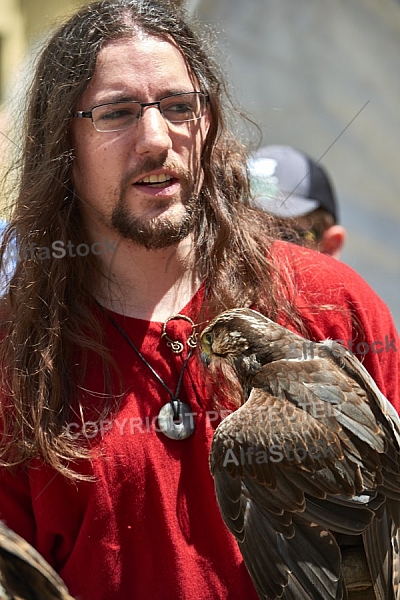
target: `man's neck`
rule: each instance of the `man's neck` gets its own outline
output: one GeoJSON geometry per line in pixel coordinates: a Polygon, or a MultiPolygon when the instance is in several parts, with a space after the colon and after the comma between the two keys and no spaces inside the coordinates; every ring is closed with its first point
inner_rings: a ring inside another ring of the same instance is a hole
{"type": "Polygon", "coordinates": [[[201,280],[195,270],[195,260],[192,239],[188,238],[175,246],[161,250],[148,250],[126,241],[120,239],[113,254],[101,255],[104,276],[101,287],[96,294],[96,298],[102,306],[124,315],[147,320],[163,322],[169,317],[180,312],[195,294],[201,284],[201,280]]]}

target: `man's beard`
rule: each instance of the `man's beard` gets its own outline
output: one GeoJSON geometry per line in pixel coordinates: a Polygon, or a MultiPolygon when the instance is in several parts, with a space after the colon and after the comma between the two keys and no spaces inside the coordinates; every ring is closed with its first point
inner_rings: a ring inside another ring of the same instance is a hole
{"type": "Polygon", "coordinates": [[[193,196],[184,205],[185,211],[179,220],[174,221],[164,217],[156,217],[144,224],[139,218],[134,218],[129,214],[129,210],[125,203],[118,203],[114,209],[112,215],[112,225],[119,232],[123,238],[127,239],[149,250],[153,250],[167,248],[186,238],[194,230],[199,214],[199,203],[198,198],[193,196]]]}
{"type": "MultiPolygon", "coordinates": [[[[123,184],[119,200],[112,212],[111,222],[115,230],[119,232],[122,237],[150,250],[167,248],[188,237],[193,231],[199,216],[199,208],[200,204],[198,195],[195,191],[193,179],[189,171],[179,169],[183,176],[181,182],[183,189],[181,202],[185,212],[174,220],[163,216],[156,217],[144,223],[143,218],[136,218],[131,215],[125,195],[125,191],[129,188],[129,183],[123,184]]],[[[148,161],[145,170],[157,169],[161,165],[148,161]]],[[[128,182],[132,175],[126,178],[128,182]]],[[[175,164],[173,170],[177,171],[175,164]]],[[[162,166],[167,167],[166,162],[162,166]]]]}

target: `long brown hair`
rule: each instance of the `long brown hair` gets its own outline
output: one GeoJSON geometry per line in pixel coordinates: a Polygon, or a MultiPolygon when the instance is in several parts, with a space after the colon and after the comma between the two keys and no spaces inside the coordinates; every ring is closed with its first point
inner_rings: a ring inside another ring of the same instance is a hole
{"type": "MultiPolygon", "coordinates": [[[[268,252],[270,244],[270,218],[249,206],[249,184],[245,158],[246,150],[229,131],[224,114],[223,102],[225,88],[219,70],[203,49],[199,37],[187,23],[185,16],[176,6],[150,0],[104,0],[87,5],[51,36],[40,56],[29,95],[15,207],[1,247],[1,260],[5,259],[9,245],[14,242],[19,249],[19,258],[7,293],[3,300],[3,341],[0,347],[0,363],[2,367],[2,395],[9,401],[2,415],[3,436],[1,454],[4,465],[21,464],[36,455],[68,477],[79,477],[68,465],[72,460],[87,456],[87,452],[65,433],[77,384],[72,374],[73,356],[82,356],[82,378],[85,354],[90,350],[107,359],[99,325],[91,311],[92,291],[102,274],[96,255],[54,258],[51,253],[42,260],[35,248],[51,248],[55,240],[78,245],[85,240],[79,212],[79,201],[74,192],[71,175],[74,154],[70,133],[71,115],[93,75],[99,50],[106,41],[131,35],[140,30],[152,35],[175,40],[201,88],[210,98],[211,126],[202,153],[204,180],[201,192],[201,207],[195,235],[198,266],[208,282],[207,313],[213,315],[227,308],[257,304],[271,319],[286,306],[268,252]]],[[[111,401],[104,401],[104,414],[111,409],[111,401]]]]}

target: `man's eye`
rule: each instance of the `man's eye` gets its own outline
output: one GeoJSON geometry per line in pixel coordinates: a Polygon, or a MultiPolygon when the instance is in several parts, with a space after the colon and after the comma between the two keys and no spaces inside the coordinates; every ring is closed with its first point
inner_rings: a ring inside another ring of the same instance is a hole
{"type": "Polygon", "coordinates": [[[122,108],[115,110],[110,110],[106,112],[99,116],[99,119],[105,121],[114,121],[120,119],[127,119],[136,117],[138,111],[134,111],[133,109],[127,108],[122,108]]]}
{"type": "Polygon", "coordinates": [[[167,107],[163,107],[163,112],[169,114],[193,114],[194,109],[192,105],[185,103],[179,102],[181,103],[176,103],[168,105],[167,107]]]}

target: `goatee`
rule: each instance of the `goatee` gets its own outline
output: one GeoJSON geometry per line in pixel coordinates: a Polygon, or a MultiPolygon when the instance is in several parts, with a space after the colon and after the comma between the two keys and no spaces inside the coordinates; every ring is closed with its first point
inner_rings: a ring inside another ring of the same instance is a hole
{"type": "Polygon", "coordinates": [[[125,203],[118,203],[112,214],[112,225],[120,234],[125,239],[127,239],[149,250],[153,250],[167,248],[186,238],[194,230],[196,222],[199,217],[199,201],[197,196],[193,196],[184,204],[185,211],[178,221],[174,221],[165,217],[157,217],[144,224],[141,219],[132,217],[125,203]]]}

